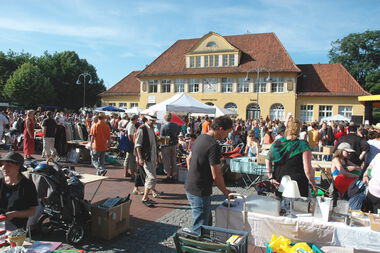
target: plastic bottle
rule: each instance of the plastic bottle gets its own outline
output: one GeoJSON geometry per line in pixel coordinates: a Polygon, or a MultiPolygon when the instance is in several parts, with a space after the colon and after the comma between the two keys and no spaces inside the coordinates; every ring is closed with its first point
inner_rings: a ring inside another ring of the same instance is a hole
{"type": "Polygon", "coordinates": [[[0,215],[0,247],[2,247],[6,245],[7,245],[6,238],[6,231],[5,226],[6,216],[2,215],[0,215]]]}

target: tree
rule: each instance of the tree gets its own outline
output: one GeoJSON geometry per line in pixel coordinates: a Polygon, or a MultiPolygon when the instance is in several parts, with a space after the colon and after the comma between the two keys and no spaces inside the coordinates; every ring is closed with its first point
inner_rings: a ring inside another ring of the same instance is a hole
{"type": "Polygon", "coordinates": [[[21,65],[11,76],[5,85],[4,90],[5,95],[11,102],[15,102],[26,107],[34,107],[45,104],[53,103],[55,99],[55,95],[54,90],[48,79],[44,76],[39,68],[31,63],[28,62],[21,65]]]}
{"type": "Polygon", "coordinates": [[[99,80],[95,68],[84,59],[80,59],[76,52],[72,51],[65,51],[58,53],[50,54],[46,51],[38,60],[38,65],[46,77],[48,77],[54,87],[55,90],[58,95],[57,98],[56,105],[67,108],[77,109],[83,106],[83,78],[80,79],[81,84],[76,84],[79,74],[87,72],[92,76],[92,82],[90,85],[87,78],[85,86],[86,90],[86,105],[91,106],[95,105],[99,99],[97,95],[106,89],[103,83],[103,80],[99,80]]]}
{"type": "Polygon", "coordinates": [[[341,63],[362,86],[366,90],[374,94],[380,94],[380,30],[376,30],[374,31],[366,31],[363,33],[356,33],[350,34],[342,39],[332,42],[332,48],[329,52],[330,63],[341,63]]]}
{"type": "Polygon", "coordinates": [[[35,58],[30,55],[30,54],[22,52],[21,53],[17,53],[10,50],[6,54],[2,52],[0,52],[0,101],[4,101],[5,97],[2,93],[4,86],[9,78],[15,70],[19,68],[23,63],[27,62],[31,62],[35,61],[35,58]]]}

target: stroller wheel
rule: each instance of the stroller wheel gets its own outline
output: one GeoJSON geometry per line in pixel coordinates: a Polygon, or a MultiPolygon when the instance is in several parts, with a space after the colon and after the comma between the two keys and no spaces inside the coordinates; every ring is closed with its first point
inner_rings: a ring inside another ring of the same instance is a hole
{"type": "Polygon", "coordinates": [[[76,244],[82,241],[84,237],[84,232],[85,234],[84,227],[81,225],[73,225],[67,230],[66,235],[66,241],[70,244],[76,244]]]}
{"type": "Polygon", "coordinates": [[[38,222],[38,229],[42,234],[46,234],[50,233],[53,229],[51,225],[50,219],[49,215],[45,214],[43,214],[40,218],[38,222]]]}

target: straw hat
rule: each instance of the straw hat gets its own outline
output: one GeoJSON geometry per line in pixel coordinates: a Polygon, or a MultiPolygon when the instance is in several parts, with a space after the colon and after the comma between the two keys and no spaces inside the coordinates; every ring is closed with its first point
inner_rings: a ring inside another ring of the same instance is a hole
{"type": "Polygon", "coordinates": [[[380,130],[380,122],[375,125],[372,125],[372,128],[379,130],[380,130]]]}
{"type": "Polygon", "coordinates": [[[349,143],[345,142],[341,143],[340,143],[337,148],[339,150],[344,150],[348,152],[355,152],[355,151],[349,143]]]}

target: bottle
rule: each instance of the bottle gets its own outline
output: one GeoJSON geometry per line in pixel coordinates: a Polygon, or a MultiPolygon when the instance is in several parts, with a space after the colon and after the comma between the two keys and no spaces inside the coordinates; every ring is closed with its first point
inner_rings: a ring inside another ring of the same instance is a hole
{"type": "Polygon", "coordinates": [[[5,226],[6,216],[2,215],[0,215],[0,247],[2,247],[6,245],[7,245],[6,236],[6,231],[5,226]]]}

